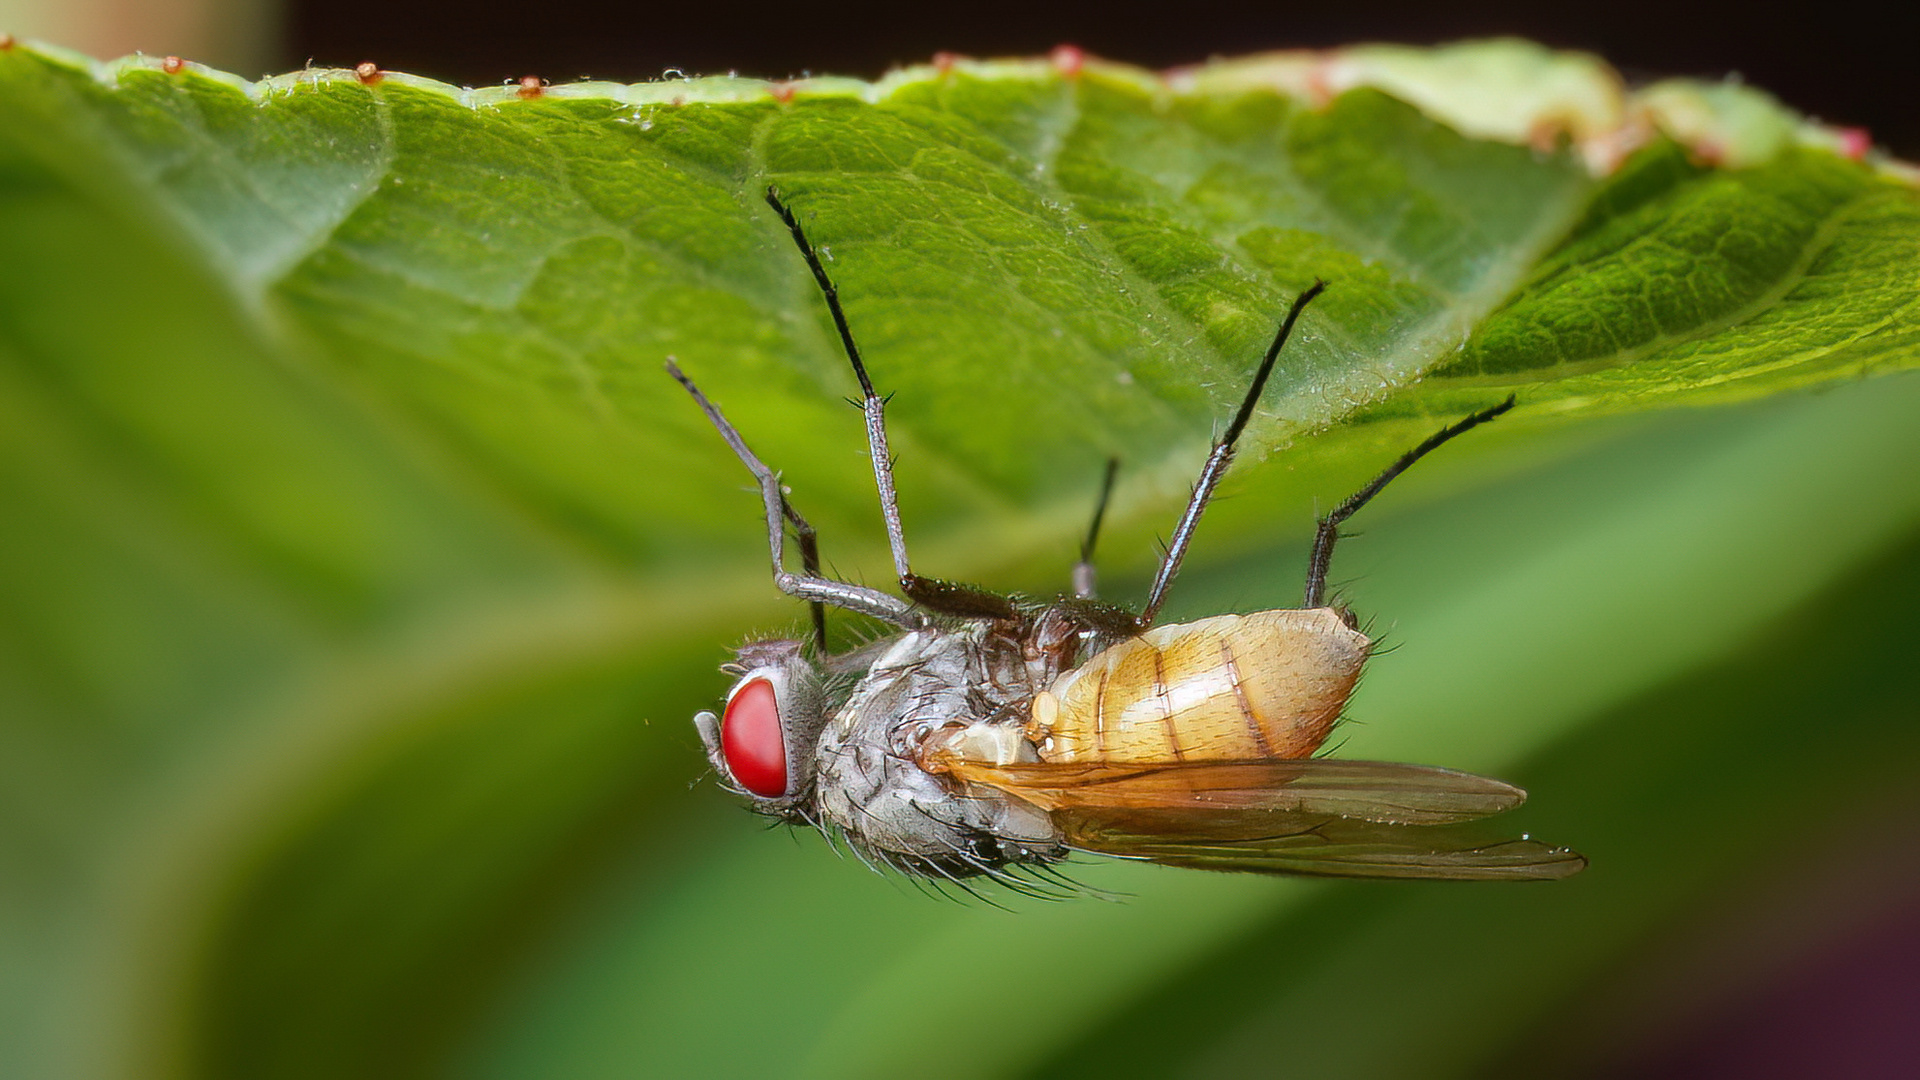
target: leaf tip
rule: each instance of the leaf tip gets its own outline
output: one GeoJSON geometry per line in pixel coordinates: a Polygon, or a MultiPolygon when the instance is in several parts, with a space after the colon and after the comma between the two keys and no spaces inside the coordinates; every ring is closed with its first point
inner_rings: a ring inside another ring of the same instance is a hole
{"type": "Polygon", "coordinates": [[[366,61],[359,64],[353,69],[356,77],[363,85],[375,85],[382,81],[384,73],[376,64],[370,61],[366,61]]]}

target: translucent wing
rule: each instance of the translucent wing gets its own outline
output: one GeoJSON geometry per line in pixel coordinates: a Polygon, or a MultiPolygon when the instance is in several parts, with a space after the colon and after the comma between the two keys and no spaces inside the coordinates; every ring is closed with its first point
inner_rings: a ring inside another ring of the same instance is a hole
{"type": "Polygon", "coordinates": [[[1409,764],[1320,758],[1131,763],[1023,763],[996,765],[940,754],[927,763],[932,771],[945,771],[962,780],[999,788],[1047,810],[1078,808],[1185,810],[1221,818],[1283,811],[1400,824],[1438,824],[1482,818],[1521,805],[1527,793],[1511,784],[1455,770],[1409,764]]]}
{"type": "Polygon", "coordinates": [[[1054,813],[1070,844],[1081,849],[1189,868],[1292,875],[1441,880],[1551,880],[1569,876],[1586,867],[1585,857],[1530,839],[1489,839],[1477,830],[1453,825],[1401,825],[1279,812],[1272,816],[1268,835],[1238,838],[1211,836],[1193,820],[1167,821],[1162,812],[1073,809],[1054,813]]]}
{"type": "Polygon", "coordinates": [[[1230,871],[1351,877],[1456,880],[1541,880],[1569,876],[1587,865],[1582,855],[1527,839],[1493,839],[1468,823],[1519,805],[1526,793],[1510,784],[1453,770],[1399,763],[1327,759],[1130,763],[1028,763],[997,765],[943,756],[928,764],[966,782],[998,788],[1049,811],[1071,845],[1086,850],[1185,867],[1230,871]]]}

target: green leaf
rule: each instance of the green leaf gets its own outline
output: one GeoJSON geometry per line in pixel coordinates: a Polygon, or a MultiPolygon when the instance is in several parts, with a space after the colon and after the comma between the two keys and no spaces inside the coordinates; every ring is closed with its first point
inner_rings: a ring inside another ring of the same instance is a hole
{"type": "Polygon", "coordinates": [[[1902,699],[1920,442],[1914,377],[1845,381],[1915,367],[1920,209],[1911,174],[1745,89],[1671,82],[1629,94],[1594,60],[1503,41],[1429,51],[1382,48],[1229,61],[1163,78],[1116,65],[1003,61],[778,87],[742,79],[464,91],[404,76],[312,70],[256,83],[135,58],[103,65],[39,46],[0,53],[0,671],[0,1073],[55,1076],[487,1076],[769,1072],[892,1076],[912,1054],[946,1075],[1071,1072],[1123,1042],[1137,1055],[1101,1069],[1242,1068],[1316,1005],[1301,987],[1342,986],[1345,1033],[1312,1048],[1317,1073],[1391,1073],[1470,1074],[1526,1046],[1528,1023],[1589,998],[1650,933],[1731,896],[1777,835],[1840,820],[1794,801],[1742,814],[1794,771],[1824,800],[1851,779],[1844,753],[1803,754],[1792,727],[1846,663],[1858,690],[1832,699],[1836,740],[1872,748],[1871,790],[1893,786],[1917,749],[1872,703],[1902,699]],[[1295,603],[1311,509],[1341,497],[1442,421],[1517,393],[1518,410],[1420,469],[1380,501],[1335,572],[1405,648],[1374,663],[1343,753],[1495,771],[1533,785],[1539,830],[1595,856],[1588,876],[1542,890],[1387,891],[1090,864],[1083,877],[1135,898],[1007,914],[931,903],[741,819],[709,785],[687,716],[719,693],[725,645],[800,619],[768,584],[756,504],[736,463],[660,366],[673,354],[786,478],[843,575],[888,577],[847,365],[810,277],[760,194],[772,183],[798,211],[834,278],[890,412],[915,563],[932,572],[1042,593],[1061,584],[1105,457],[1126,462],[1103,554],[1113,596],[1134,598],[1207,445],[1293,296],[1318,276],[1333,283],[1281,360],[1226,498],[1210,513],[1174,600],[1177,616],[1295,603]],[[1145,1021],[1186,1000],[1218,1001],[1239,1034],[1145,1021]],[[1669,804],[1702,824],[1641,841],[1669,804]],[[1487,991],[1423,1013],[1455,976],[1487,991]],[[1837,649],[1848,628],[1882,652],[1837,649]],[[1877,557],[1884,596],[1856,577],[1877,557]],[[1725,744],[1752,768],[1715,770],[1725,744]],[[1751,400],[1825,382],[1832,393],[1751,400]]]}

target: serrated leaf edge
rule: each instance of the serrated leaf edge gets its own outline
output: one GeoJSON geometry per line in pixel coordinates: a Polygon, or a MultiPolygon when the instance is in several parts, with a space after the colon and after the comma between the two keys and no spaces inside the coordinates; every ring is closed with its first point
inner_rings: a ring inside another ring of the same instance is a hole
{"type": "Polygon", "coordinates": [[[1637,149],[1658,137],[1672,138],[1704,163],[1732,169],[1760,165],[1795,147],[1815,148],[1863,163],[1890,178],[1920,188],[1920,168],[1873,146],[1866,130],[1812,121],[1736,78],[1719,81],[1671,79],[1632,89],[1615,69],[1593,54],[1555,49],[1512,37],[1430,46],[1370,45],[1260,53],[1161,72],[1087,56],[1067,46],[1046,57],[975,59],[943,54],[932,63],[903,66],[874,81],[835,76],[767,80],[733,75],[677,77],[635,84],[587,80],[549,85],[532,76],[489,87],[461,87],[364,63],[359,70],[313,67],[251,81],[195,62],[136,54],[104,62],[45,42],[14,42],[48,60],[83,71],[109,87],[133,70],[199,78],[230,87],[258,103],[332,84],[399,85],[443,95],[471,109],[510,107],[536,99],[599,100],[640,107],[792,101],[798,98],[849,98],[880,105],[904,89],[955,77],[1034,82],[1090,77],[1129,88],[1162,103],[1266,89],[1319,108],[1352,89],[1372,88],[1400,99],[1469,137],[1547,150],[1569,143],[1595,177],[1609,175],[1637,149]]]}

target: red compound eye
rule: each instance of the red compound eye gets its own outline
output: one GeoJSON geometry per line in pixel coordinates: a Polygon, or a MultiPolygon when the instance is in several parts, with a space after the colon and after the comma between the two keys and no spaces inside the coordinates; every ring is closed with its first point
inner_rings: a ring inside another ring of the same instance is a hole
{"type": "Polygon", "coordinates": [[[757,679],[742,687],[728,702],[722,722],[721,742],[724,759],[735,780],[748,791],[765,798],[778,798],[787,791],[787,772],[784,739],[775,692],[770,681],[757,679]]]}

